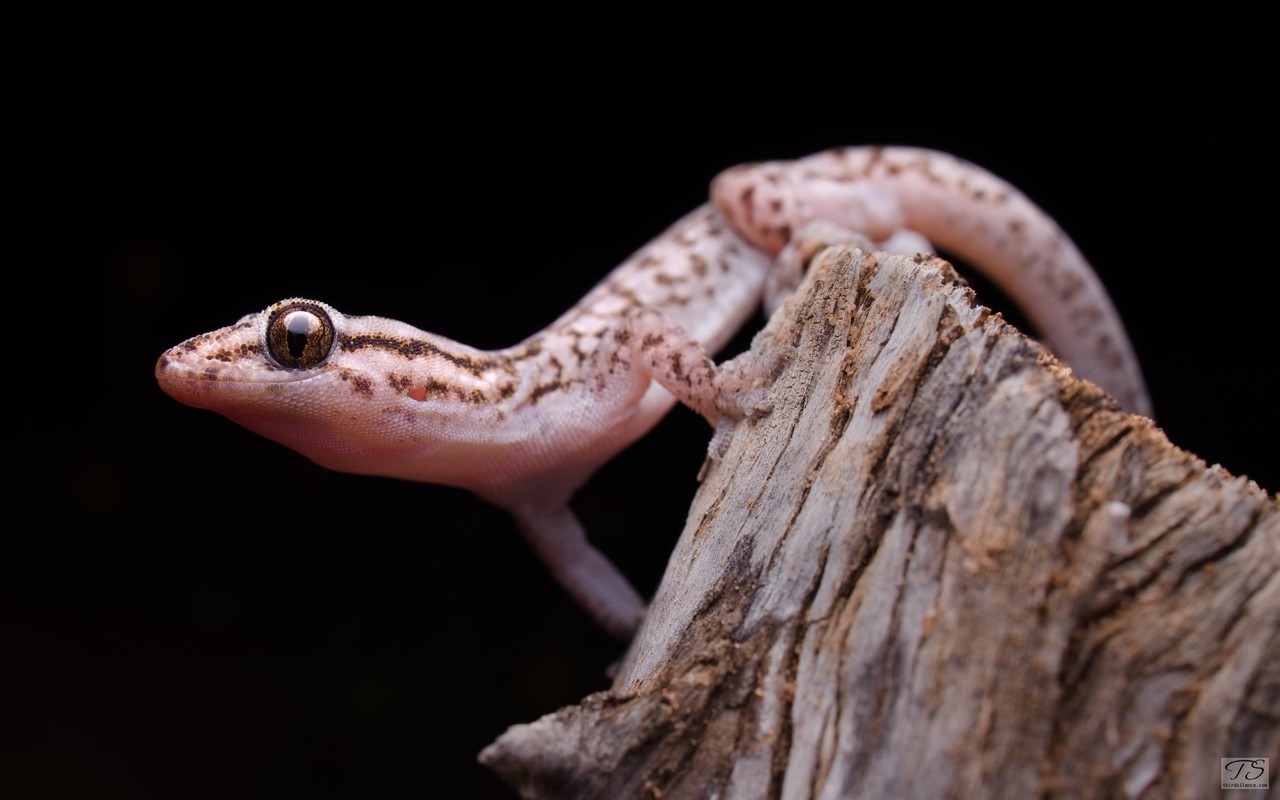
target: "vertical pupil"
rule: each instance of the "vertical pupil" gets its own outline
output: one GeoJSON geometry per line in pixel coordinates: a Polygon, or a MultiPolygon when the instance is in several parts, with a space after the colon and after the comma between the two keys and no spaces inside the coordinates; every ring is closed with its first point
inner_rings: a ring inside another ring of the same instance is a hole
{"type": "Polygon", "coordinates": [[[312,313],[305,311],[295,311],[288,314],[283,321],[286,335],[286,343],[290,356],[299,360],[305,351],[311,336],[321,326],[319,321],[312,313]]]}

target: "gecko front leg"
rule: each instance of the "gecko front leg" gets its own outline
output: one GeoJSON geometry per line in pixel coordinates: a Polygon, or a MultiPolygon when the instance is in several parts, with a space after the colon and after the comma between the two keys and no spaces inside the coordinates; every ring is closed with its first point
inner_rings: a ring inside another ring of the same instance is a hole
{"type": "MultiPolygon", "coordinates": [[[[647,395],[669,395],[701,415],[717,430],[711,447],[712,458],[726,445],[734,425],[744,418],[754,419],[770,410],[766,387],[785,362],[789,351],[784,347],[773,347],[763,359],[748,353],[718,367],[699,343],[662,313],[652,308],[638,308],[619,320],[612,334],[602,337],[610,343],[596,351],[590,374],[596,375],[594,390],[602,393],[627,392],[638,398],[647,395]]],[[[578,483],[576,476],[569,480],[522,489],[518,496],[488,494],[488,499],[508,510],[537,555],[564,590],[608,632],[624,641],[633,637],[646,609],[644,601],[622,573],[588,541],[584,528],[567,504],[578,483]]],[[[637,399],[633,406],[640,408],[645,400],[637,399]]]]}
{"type": "MultiPolygon", "coordinates": [[[[765,383],[775,375],[786,351],[764,361],[736,359],[725,366],[717,366],[702,346],[682,328],[657,309],[640,306],[597,333],[599,345],[581,367],[582,377],[562,389],[559,408],[532,426],[549,435],[577,424],[592,424],[585,418],[595,410],[611,407],[621,410],[620,416],[593,422],[620,432],[655,409],[669,407],[673,397],[709,420],[722,439],[735,421],[760,416],[769,410],[765,383]]],[[[568,505],[570,498],[596,467],[596,456],[588,447],[540,477],[514,483],[475,488],[478,494],[509,512],[534,551],[556,581],[604,629],[621,640],[629,640],[636,632],[647,606],[624,575],[587,538],[585,530],[568,505]]]]}
{"type": "Polygon", "coordinates": [[[715,428],[722,422],[758,417],[770,410],[765,384],[776,376],[786,359],[787,349],[778,346],[761,358],[748,353],[717,366],[701,345],[678,326],[653,309],[642,309],[626,317],[616,337],[619,344],[626,347],[638,366],[680,402],[701,415],[715,428]]]}

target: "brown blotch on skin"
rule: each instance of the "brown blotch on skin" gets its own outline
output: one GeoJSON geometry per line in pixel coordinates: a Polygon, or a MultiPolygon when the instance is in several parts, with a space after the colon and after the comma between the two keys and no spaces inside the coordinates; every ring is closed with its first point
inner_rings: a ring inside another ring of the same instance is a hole
{"type": "Polygon", "coordinates": [[[644,304],[638,296],[631,290],[621,286],[612,289],[614,294],[627,302],[627,306],[622,311],[623,314],[634,308],[642,307],[644,304]]]}
{"type": "Polygon", "coordinates": [[[339,372],[339,379],[352,385],[353,393],[370,398],[373,394],[372,382],[367,378],[358,374],[344,370],[339,372]]]}
{"type": "Polygon", "coordinates": [[[631,331],[624,329],[618,329],[614,334],[615,341],[620,344],[628,344],[631,338],[631,331]]]}
{"type": "Polygon", "coordinates": [[[677,243],[686,246],[690,246],[696,243],[700,238],[697,233],[692,230],[686,229],[677,233],[674,238],[677,243]]]}
{"type": "Polygon", "coordinates": [[[414,382],[412,378],[407,375],[398,375],[390,372],[387,376],[387,383],[390,388],[397,393],[402,394],[408,391],[412,388],[414,382]]]}
{"type": "Polygon", "coordinates": [[[498,388],[498,394],[501,399],[507,399],[514,395],[516,388],[515,383],[503,383],[498,388]]]}
{"type": "Polygon", "coordinates": [[[516,353],[510,358],[508,363],[503,364],[504,369],[508,369],[510,363],[514,363],[522,361],[538,356],[543,352],[542,348],[542,344],[540,340],[536,339],[525,344],[520,351],[516,353]]]}
{"type": "Polygon", "coordinates": [[[651,333],[645,335],[642,341],[641,348],[643,350],[647,350],[653,347],[660,345],[664,342],[664,337],[660,334],[655,334],[651,333]]]}
{"type": "Polygon", "coordinates": [[[676,351],[671,354],[668,359],[671,366],[672,374],[678,379],[683,379],[688,383],[688,377],[684,371],[683,359],[680,352],[676,351]]]}
{"type": "Polygon", "coordinates": [[[374,393],[372,381],[366,377],[361,375],[353,375],[350,379],[353,390],[357,394],[364,397],[372,397],[374,393]]]}
{"type": "Polygon", "coordinates": [[[1059,296],[1062,301],[1069,302],[1081,291],[1085,288],[1085,284],[1078,276],[1068,273],[1060,273],[1061,283],[1059,290],[1059,296]]]}
{"type": "Polygon", "coordinates": [[[463,393],[461,389],[455,389],[443,381],[435,378],[428,378],[422,386],[431,397],[448,397],[450,393],[455,395],[463,393]]]}
{"type": "Polygon", "coordinates": [[[339,347],[344,353],[366,349],[377,349],[389,351],[406,358],[414,358],[424,356],[437,356],[451,364],[478,376],[486,370],[500,365],[500,360],[492,358],[477,358],[450,352],[426,340],[393,337],[377,334],[364,334],[362,335],[342,335],[339,340],[339,347]]]}
{"type": "Polygon", "coordinates": [[[546,395],[565,388],[565,384],[558,381],[550,383],[538,385],[530,392],[529,399],[530,404],[536,403],[542,397],[546,395]]]}
{"type": "Polygon", "coordinates": [[[1096,348],[1112,368],[1117,369],[1123,367],[1125,360],[1121,354],[1114,341],[1108,334],[1099,334],[1096,340],[1096,348]]]}
{"type": "Polygon", "coordinates": [[[917,165],[921,173],[931,184],[942,186],[946,185],[945,180],[939,175],[932,171],[930,163],[926,159],[921,159],[917,165]]]}
{"type": "Polygon", "coordinates": [[[410,396],[417,400],[424,401],[429,398],[442,399],[452,396],[458,396],[462,394],[461,390],[457,389],[446,383],[434,378],[429,378],[423,383],[418,385],[411,391],[410,396]]]}
{"type": "Polygon", "coordinates": [[[208,354],[204,357],[209,360],[216,360],[225,363],[230,363],[235,360],[255,355],[261,354],[262,350],[261,346],[247,343],[243,343],[233,348],[224,348],[208,354]]]}
{"type": "Polygon", "coordinates": [[[699,277],[704,277],[708,271],[708,265],[705,259],[695,254],[690,256],[690,267],[693,273],[699,277]]]}

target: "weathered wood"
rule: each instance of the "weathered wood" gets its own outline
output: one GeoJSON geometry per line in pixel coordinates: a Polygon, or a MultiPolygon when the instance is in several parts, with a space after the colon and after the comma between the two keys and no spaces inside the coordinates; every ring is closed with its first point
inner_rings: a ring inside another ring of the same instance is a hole
{"type": "Polygon", "coordinates": [[[611,690],[506,733],[480,757],[526,797],[1206,797],[1218,792],[1220,757],[1268,756],[1280,767],[1280,506],[1258,487],[1173,447],[1149,419],[1132,416],[974,301],[945,262],[830,250],[762,336],[793,344],[797,353],[775,386],[773,413],[738,430],[726,455],[709,472],[649,614],[611,690]]]}

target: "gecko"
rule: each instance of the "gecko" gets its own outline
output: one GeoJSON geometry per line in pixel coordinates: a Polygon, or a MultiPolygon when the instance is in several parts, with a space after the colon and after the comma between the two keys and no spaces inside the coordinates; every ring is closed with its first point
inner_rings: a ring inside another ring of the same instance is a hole
{"type": "Polygon", "coordinates": [[[626,641],[635,634],[647,605],[623,574],[591,544],[569,505],[571,497],[598,468],[652,428],[679,401],[713,424],[719,441],[741,421],[768,413],[767,383],[785,357],[782,349],[762,361],[743,357],[718,365],[711,358],[757,310],[765,293],[776,299],[796,282],[794,259],[777,258],[819,220],[890,250],[908,252],[938,245],[971,262],[1020,305],[1054,351],[1082,375],[1109,389],[1128,410],[1150,413],[1140,370],[1122,323],[1098,277],[1057,223],[1016,188],[976,165],[943,153],[909,147],[856,147],[833,150],[789,162],[766,162],[730,168],[713,180],[710,203],[696,208],[613,270],[579,302],[542,331],[506,349],[481,350],[385,317],[347,315],[320,301],[292,297],[168,349],[158,359],[154,372],[162,390],[184,404],[212,410],[333,470],[439,484],[466,489],[506,510],[558,583],[607,631],[626,641]]]}

